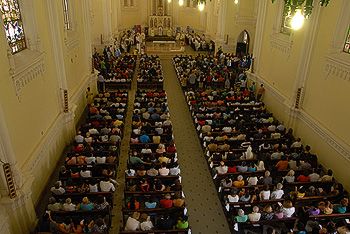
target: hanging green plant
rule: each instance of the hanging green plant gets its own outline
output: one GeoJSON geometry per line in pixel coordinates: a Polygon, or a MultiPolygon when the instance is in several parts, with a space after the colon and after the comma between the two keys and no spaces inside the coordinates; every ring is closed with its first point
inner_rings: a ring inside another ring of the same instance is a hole
{"type": "MultiPolygon", "coordinates": [[[[297,9],[301,9],[305,18],[308,18],[312,13],[312,12],[314,5],[314,0],[284,0],[285,4],[285,12],[288,12],[288,14],[293,15],[297,9]]],[[[318,3],[322,6],[326,6],[329,4],[330,0],[315,0],[320,2],[318,3]]],[[[275,4],[276,0],[271,0],[273,4],[274,2],[275,4]]]]}

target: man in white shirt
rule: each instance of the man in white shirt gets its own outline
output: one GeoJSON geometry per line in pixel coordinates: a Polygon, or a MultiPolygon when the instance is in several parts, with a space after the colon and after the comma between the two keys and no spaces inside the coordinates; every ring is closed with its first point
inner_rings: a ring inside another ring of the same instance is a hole
{"type": "Polygon", "coordinates": [[[115,189],[115,185],[114,187],[113,183],[110,182],[108,178],[104,178],[106,179],[104,181],[100,181],[100,187],[102,192],[109,192],[113,191],[114,193],[115,189]]]}
{"type": "Polygon", "coordinates": [[[171,166],[169,174],[172,175],[179,175],[180,173],[179,165],[175,162],[171,165],[171,166]]]}
{"type": "Polygon", "coordinates": [[[62,207],[63,210],[66,211],[75,211],[76,209],[76,205],[72,203],[70,198],[67,198],[65,202],[62,207]]]}
{"type": "Polygon", "coordinates": [[[85,178],[92,177],[92,174],[90,170],[89,170],[85,167],[84,166],[80,172],[81,177],[85,178]]]}
{"type": "Polygon", "coordinates": [[[296,138],[298,139],[294,142],[293,143],[290,147],[291,148],[301,148],[302,146],[301,139],[300,138],[296,138]]]}
{"type": "Polygon", "coordinates": [[[222,160],[220,163],[220,166],[216,167],[216,170],[219,175],[226,174],[228,170],[228,168],[224,163],[222,160]]]}
{"type": "Polygon", "coordinates": [[[51,188],[51,192],[56,195],[61,195],[65,193],[65,189],[61,186],[61,182],[59,181],[58,180],[55,184],[55,186],[51,188]]]}
{"type": "Polygon", "coordinates": [[[261,217],[261,213],[259,213],[259,207],[255,206],[254,205],[252,213],[248,214],[248,217],[251,222],[255,222],[259,221],[261,217]]]}
{"type": "Polygon", "coordinates": [[[166,169],[166,164],[167,163],[163,162],[161,168],[159,170],[159,175],[164,176],[170,175],[169,174],[170,171],[167,167],[166,169]]]}
{"type": "Polygon", "coordinates": [[[140,222],[138,220],[140,216],[140,213],[136,212],[134,212],[132,216],[128,217],[128,218],[125,225],[125,231],[135,231],[139,229],[140,229],[140,222]]]}
{"type": "Polygon", "coordinates": [[[281,183],[278,183],[276,186],[276,190],[274,190],[271,194],[271,199],[281,199],[284,194],[284,191],[282,190],[283,186],[281,183]]]}

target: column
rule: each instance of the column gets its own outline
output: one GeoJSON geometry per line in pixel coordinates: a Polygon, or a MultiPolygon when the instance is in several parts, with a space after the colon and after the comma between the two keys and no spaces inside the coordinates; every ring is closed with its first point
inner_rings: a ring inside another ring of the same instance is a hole
{"type": "Polygon", "coordinates": [[[256,27],[256,33],[254,41],[254,48],[253,52],[254,62],[254,67],[255,73],[257,73],[258,75],[259,70],[259,66],[261,49],[263,37],[265,22],[267,7],[267,1],[269,0],[259,0],[258,3],[258,13],[256,27]]]}
{"type": "MultiPolygon", "coordinates": [[[[297,73],[294,85],[294,94],[291,100],[289,100],[289,109],[290,115],[289,113],[290,118],[288,122],[288,126],[295,129],[295,121],[299,110],[295,108],[295,105],[297,98],[298,89],[301,88],[301,96],[299,102],[299,109],[302,108],[302,104],[306,83],[307,85],[307,80],[309,73],[309,67],[311,60],[311,56],[315,46],[314,42],[315,42],[316,37],[319,24],[319,20],[321,12],[321,6],[317,1],[314,5],[313,11],[309,19],[304,24],[306,34],[304,40],[302,48],[300,55],[299,62],[297,70],[297,73]]],[[[294,33],[299,33],[298,31],[294,33]]]]}
{"type": "MultiPolygon", "coordinates": [[[[225,20],[226,18],[227,0],[218,0],[219,8],[218,20],[217,25],[217,30],[215,36],[215,45],[216,43],[215,50],[216,50],[221,46],[223,45],[224,41],[225,20]]],[[[216,54],[216,51],[215,52],[216,54]]]]}

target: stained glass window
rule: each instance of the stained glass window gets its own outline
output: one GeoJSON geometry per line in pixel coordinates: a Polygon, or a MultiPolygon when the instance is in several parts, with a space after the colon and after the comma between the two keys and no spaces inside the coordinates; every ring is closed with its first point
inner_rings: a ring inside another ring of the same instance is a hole
{"type": "Polygon", "coordinates": [[[349,26],[345,42],[344,46],[343,51],[350,54],[350,26],[349,26]]]}
{"type": "Polygon", "coordinates": [[[65,28],[66,30],[70,30],[71,28],[70,20],[69,9],[69,5],[68,0],[63,0],[63,4],[64,18],[65,28]]]}
{"type": "Polygon", "coordinates": [[[26,49],[26,45],[25,36],[21,14],[19,5],[18,0],[0,0],[0,8],[1,16],[3,23],[6,35],[6,37],[13,54],[17,53],[25,49],[26,49]]]}

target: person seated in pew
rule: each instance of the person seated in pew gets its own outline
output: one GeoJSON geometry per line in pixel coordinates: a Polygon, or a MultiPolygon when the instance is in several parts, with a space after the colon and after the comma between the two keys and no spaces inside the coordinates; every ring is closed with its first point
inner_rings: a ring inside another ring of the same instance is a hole
{"type": "Polygon", "coordinates": [[[57,195],[61,195],[65,193],[66,192],[64,188],[62,187],[62,183],[59,181],[57,181],[53,187],[52,186],[50,190],[53,194],[57,195]]]}
{"type": "Polygon", "coordinates": [[[320,180],[322,182],[331,182],[333,179],[333,171],[330,169],[328,169],[327,174],[321,177],[320,180]]]}
{"type": "Polygon", "coordinates": [[[269,188],[269,185],[264,185],[264,186],[263,190],[259,193],[259,197],[261,201],[268,200],[270,199],[271,192],[269,188]]]}
{"type": "Polygon", "coordinates": [[[282,171],[287,169],[289,165],[288,160],[288,158],[287,157],[283,155],[281,158],[281,160],[280,160],[276,163],[275,167],[277,171],[282,171]]]}
{"type": "Polygon", "coordinates": [[[274,218],[274,214],[272,206],[270,204],[266,204],[268,205],[265,205],[262,212],[261,211],[261,215],[260,220],[272,220],[274,218]]]}
{"type": "Polygon", "coordinates": [[[230,193],[227,197],[228,202],[233,203],[233,202],[237,202],[239,201],[239,197],[237,193],[238,193],[237,189],[232,189],[231,191],[231,195],[230,193]]]}
{"type": "Polygon", "coordinates": [[[94,204],[91,202],[90,201],[87,197],[83,197],[82,201],[79,205],[78,203],[77,210],[88,211],[92,211],[94,208],[94,204]]]}
{"type": "Polygon", "coordinates": [[[313,173],[309,174],[310,182],[314,182],[319,181],[320,177],[320,169],[316,168],[314,168],[313,167],[312,172],[313,173]]]}
{"type": "Polygon", "coordinates": [[[266,170],[264,174],[264,177],[260,178],[260,184],[267,185],[272,185],[273,183],[272,177],[270,175],[270,171],[266,170]]]}
{"type": "Polygon", "coordinates": [[[333,204],[329,201],[322,201],[318,203],[318,209],[320,209],[321,213],[328,215],[328,214],[332,214],[333,212],[333,204]]]}
{"type": "Polygon", "coordinates": [[[69,170],[67,170],[65,166],[61,166],[59,174],[59,178],[68,178],[70,177],[71,171],[69,170]]]}
{"type": "Polygon", "coordinates": [[[306,161],[300,161],[299,163],[298,170],[309,171],[313,168],[312,167],[310,163],[306,161]]]}
{"type": "Polygon", "coordinates": [[[144,148],[141,149],[141,154],[152,154],[152,150],[148,144],[147,143],[144,147],[144,148]]]}
{"type": "Polygon", "coordinates": [[[169,166],[170,167],[169,171],[169,175],[171,175],[175,176],[179,175],[181,171],[177,162],[171,162],[169,166]]]}
{"type": "Polygon", "coordinates": [[[158,159],[159,163],[163,164],[163,163],[167,164],[171,161],[170,158],[166,157],[164,153],[162,154],[158,157],[158,159]]]}
{"type": "Polygon", "coordinates": [[[283,185],[280,183],[278,183],[275,188],[275,189],[271,194],[271,199],[281,199],[284,194],[284,192],[282,188],[283,188],[283,185]]]}
{"type": "Polygon", "coordinates": [[[80,131],[78,131],[76,137],[75,135],[75,139],[74,137],[76,143],[83,143],[84,141],[84,137],[82,136],[82,132],[80,131]]]}
{"type": "Polygon", "coordinates": [[[140,219],[140,229],[143,231],[149,231],[153,229],[154,227],[154,226],[150,218],[151,217],[146,214],[147,213],[142,213],[140,219]]]}
{"type": "Polygon", "coordinates": [[[161,216],[156,220],[157,226],[156,224],[157,229],[162,230],[171,230],[176,223],[176,220],[174,216],[173,218],[173,215],[166,214],[161,216]]]}
{"type": "MultiPolygon", "coordinates": [[[[251,199],[251,195],[249,190],[247,191],[243,191],[245,192],[240,194],[240,198],[239,201],[242,202],[249,202],[251,199]]],[[[243,190],[242,188],[241,192],[243,190]]]]}
{"type": "Polygon", "coordinates": [[[258,180],[257,176],[250,176],[249,178],[248,176],[247,183],[248,181],[248,186],[256,186],[258,182],[258,180]]]}
{"type": "Polygon", "coordinates": [[[162,176],[168,176],[170,171],[166,166],[168,165],[164,162],[162,162],[161,164],[161,168],[157,171],[159,171],[159,175],[162,176]]]}
{"type": "Polygon", "coordinates": [[[168,192],[167,194],[165,194],[164,198],[160,200],[160,206],[163,208],[169,208],[173,207],[173,201],[171,200],[171,196],[168,192]]]}
{"type": "Polygon", "coordinates": [[[349,199],[347,198],[342,198],[340,202],[340,204],[338,204],[334,205],[334,211],[337,213],[343,214],[348,212],[349,203],[349,199]]]}
{"type": "Polygon", "coordinates": [[[143,192],[148,192],[150,189],[150,185],[148,181],[149,180],[143,179],[141,179],[139,183],[140,185],[140,190],[143,192]]]}
{"type": "Polygon", "coordinates": [[[48,210],[51,211],[59,211],[63,208],[62,207],[61,203],[57,202],[55,198],[54,197],[50,197],[49,199],[49,203],[47,207],[48,210]]]}
{"type": "Polygon", "coordinates": [[[51,216],[51,212],[49,211],[47,212],[48,216],[48,220],[50,221],[50,233],[66,233],[68,234],[72,232],[72,220],[68,217],[66,217],[62,223],[60,223],[56,221],[53,220],[51,216]]]}
{"type": "Polygon", "coordinates": [[[188,217],[189,216],[183,215],[185,216],[180,216],[178,219],[175,227],[178,229],[187,229],[189,228],[188,217]]]}
{"type": "Polygon", "coordinates": [[[295,212],[295,207],[293,207],[293,205],[292,201],[288,200],[285,200],[283,203],[282,208],[283,214],[283,218],[288,218],[292,217],[295,212]]]}
{"type": "Polygon", "coordinates": [[[245,180],[244,182],[243,177],[242,175],[238,175],[236,180],[233,182],[233,186],[237,188],[241,188],[242,187],[245,185],[245,180]]]}
{"type": "MultiPolygon", "coordinates": [[[[157,155],[158,154],[162,154],[166,152],[165,145],[160,143],[160,139],[159,142],[156,144],[159,144],[156,150],[157,155]]],[[[154,143],[156,143],[155,141],[154,143]]]]}
{"type": "Polygon", "coordinates": [[[173,202],[173,206],[176,207],[183,207],[185,205],[185,201],[181,194],[181,192],[176,192],[174,196],[173,202]]]}
{"type": "Polygon", "coordinates": [[[131,197],[130,201],[127,203],[127,208],[131,210],[136,210],[140,209],[140,202],[136,200],[136,199],[135,197],[131,197]]]}
{"type": "Polygon", "coordinates": [[[113,192],[115,191],[115,187],[113,183],[112,183],[108,177],[106,177],[101,181],[100,182],[100,186],[101,192],[113,192]]]}
{"type": "Polygon", "coordinates": [[[62,208],[63,211],[75,211],[77,209],[76,205],[72,203],[71,198],[67,198],[65,201],[65,203],[63,203],[62,208]]]}
{"type": "Polygon", "coordinates": [[[308,174],[310,174],[306,171],[301,171],[300,175],[297,177],[297,182],[310,182],[310,178],[308,174]]]}
{"type": "Polygon", "coordinates": [[[248,215],[245,215],[244,211],[241,209],[239,209],[236,216],[234,217],[234,221],[238,223],[243,223],[248,221],[248,215]]]}
{"type": "Polygon", "coordinates": [[[91,170],[88,169],[86,165],[85,165],[81,168],[80,172],[80,176],[84,178],[87,178],[92,177],[92,173],[91,170]]]}
{"type": "Polygon", "coordinates": [[[249,221],[254,222],[255,222],[259,221],[261,217],[261,213],[259,213],[259,208],[258,206],[254,206],[252,212],[253,213],[248,214],[248,217],[249,221]]]}
{"type": "Polygon", "coordinates": [[[147,132],[143,132],[140,134],[142,134],[139,138],[140,142],[143,143],[150,143],[151,141],[150,137],[145,133],[147,132]]]}
{"type": "Polygon", "coordinates": [[[236,168],[237,168],[237,172],[247,172],[248,170],[248,166],[247,166],[245,161],[241,162],[240,164],[238,164],[236,168]]]}
{"type": "Polygon", "coordinates": [[[255,164],[255,166],[258,172],[259,171],[265,171],[265,168],[264,161],[260,160],[256,166],[255,164]]]}
{"type": "Polygon", "coordinates": [[[85,182],[81,183],[83,184],[77,186],[77,192],[80,193],[85,193],[89,192],[89,185],[85,182]]]}
{"type": "Polygon", "coordinates": [[[152,197],[151,195],[145,203],[144,202],[145,208],[149,209],[153,209],[157,207],[158,207],[159,201],[159,200],[156,196],[152,195],[152,197]]]}
{"type": "Polygon", "coordinates": [[[162,182],[161,180],[157,179],[156,178],[153,182],[153,190],[156,191],[163,191],[167,188],[166,187],[162,182]]]}
{"type": "Polygon", "coordinates": [[[273,152],[270,157],[272,161],[273,160],[280,160],[281,158],[284,154],[282,151],[281,153],[279,148],[278,148],[274,150],[274,154],[273,152]]]}
{"type": "Polygon", "coordinates": [[[148,176],[152,176],[153,177],[158,175],[159,174],[157,169],[155,169],[155,165],[156,164],[152,163],[150,169],[148,169],[146,173],[148,176]]]}
{"type": "Polygon", "coordinates": [[[295,180],[295,175],[294,177],[295,173],[294,170],[290,170],[284,178],[283,176],[283,181],[289,183],[293,183],[295,180]]]}
{"type": "Polygon", "coordinates": [[[124,230],[127,231],[136,231],[140,229],[140,221],[139,223],[140,214],[139,212],[135,212],[131,215],[133,216],[129,216],[126,222],[124,230]]]}
{"type": "Polygon", "coordinates": [[[102,176],[109,177],[114,177],[115,173],[114,170],[112,170],[108,168],[109,169],[103,169],[102,172],[102,176]]]}
{"type": "Polygon", "coordinates": [[[227,173],[228,171],[228,167],[226,166],[224,161],[221,161],[219,166],[215,168],[217,172],[218,175],[222,175],[227,173]]]}
{"type": "Polygon", "coordinates": [[[256,172],[257,170],[257,168],[255,167],[253,162],[252,162],[248,163],[247,173],[248,172],[256,172]]]}
{"type": "Polygon", "coordinates": [[[223,179],[221,184],[223,188],[231,188],[233,183],[231,178],[227,177],[228,178],[223,179]]]}
{"type": "Polygon", "coordinates": [[[99,234],[103,234],[107,233],[108,228],[106,223],[105,223],[104,219],[100,218],[98,218],[94,223],[93,227],[91,228],[91,232],[94,233],[99,234]]]}
{"type": "Polygon", "coordinates": [[[291,144],[290,148],[298,148],[298,149],[302,148],[301,138],[297,138],[296,141],[295,141],[291,144]]]}

